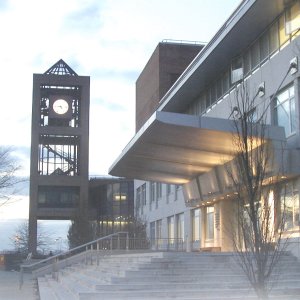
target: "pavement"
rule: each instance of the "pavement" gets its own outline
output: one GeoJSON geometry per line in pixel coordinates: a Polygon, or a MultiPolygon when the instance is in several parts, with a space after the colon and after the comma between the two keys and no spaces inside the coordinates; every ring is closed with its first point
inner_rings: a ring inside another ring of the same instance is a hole
{"type": "Polygon", "coordinates": [[[37,290],[37,286],[36,281],[32,279],[31,274],[24,273],[24,283],[21,289],[19,287],[19,272],[15,271],[6,271],[0,270],[0,300],[35,300],[39,299],[37,290]]]}

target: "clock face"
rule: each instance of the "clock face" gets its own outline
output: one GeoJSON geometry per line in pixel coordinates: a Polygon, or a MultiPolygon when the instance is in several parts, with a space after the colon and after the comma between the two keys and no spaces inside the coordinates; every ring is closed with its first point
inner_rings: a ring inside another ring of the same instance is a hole
{"type": "Polygon", "coordinates": [[[69,109],[69,105],[67,101],[63,99],[57,99],[53,104],[53,111],[58,114],[61,115],[65,114],[69,109]]]}

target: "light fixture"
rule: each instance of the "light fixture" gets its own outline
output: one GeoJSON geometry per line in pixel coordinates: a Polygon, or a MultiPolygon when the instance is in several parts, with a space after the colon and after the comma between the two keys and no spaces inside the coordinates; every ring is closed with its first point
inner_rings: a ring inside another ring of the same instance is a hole
{"type": "Polygon", "coordinates": [[[291,75],[295,74],[298,70],[298,60],[297,56],[295,57],[291,60],[290,61],[290,73],[291,75]]]}
{"type": "Polygon", "coordinates": [[[265,94],[265,82],[263,82],[259,84],[258,88],[258,92],[257,92],[259,97],[263,97],[265,94]]]}

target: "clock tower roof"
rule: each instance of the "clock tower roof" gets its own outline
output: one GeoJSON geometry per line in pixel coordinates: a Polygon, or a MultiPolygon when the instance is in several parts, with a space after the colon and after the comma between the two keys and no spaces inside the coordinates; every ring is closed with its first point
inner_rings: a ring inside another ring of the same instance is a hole
{"type": "Polygon", "coordinates": [[[50,75],[50,74],[55,75],[65,75],[74,76],[78,76],[78,74],[66,63],[61,59],[57,62],[44,73],[50,75]]]}

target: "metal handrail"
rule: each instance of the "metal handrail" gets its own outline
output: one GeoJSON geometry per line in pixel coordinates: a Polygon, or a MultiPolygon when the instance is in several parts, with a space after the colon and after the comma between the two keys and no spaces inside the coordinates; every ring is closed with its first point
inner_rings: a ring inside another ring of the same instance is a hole
{"type": "Polygon", "coordinates": [[[99,249],[99,242],[107,240],[110,240],[110,247],[109,247],[112,251],[113,247],[113,237],[117,237],[118,239],[117,247],[120,248],[120,235],[125,235],[126,237],[126,244],[125,249],[128,250],[129,248],[129,233],[127,232],[117,232],[104,237],[102,237],[84,244],[63,252],[59,254],[52,256],[37,262],[31,264],[21,265],[20,268],[19,284],[19,288],[21,288],[23,284],[23,278],[24,270],[27,269],[37,269],[40,265],[41,267],[45,266],[45,264],[49,263],[48,265],[52,263],[52,266],[53,272],[57,271],[57,262],[61,259],[65,259],[73,255],[80,253],[80,252],[79,250],[83,250],[81,253],[84,253],[88,251],[90,245],[90,250],[93,250],[93,245],[97,244],[96,245],[98,251],[99,249]]]}

